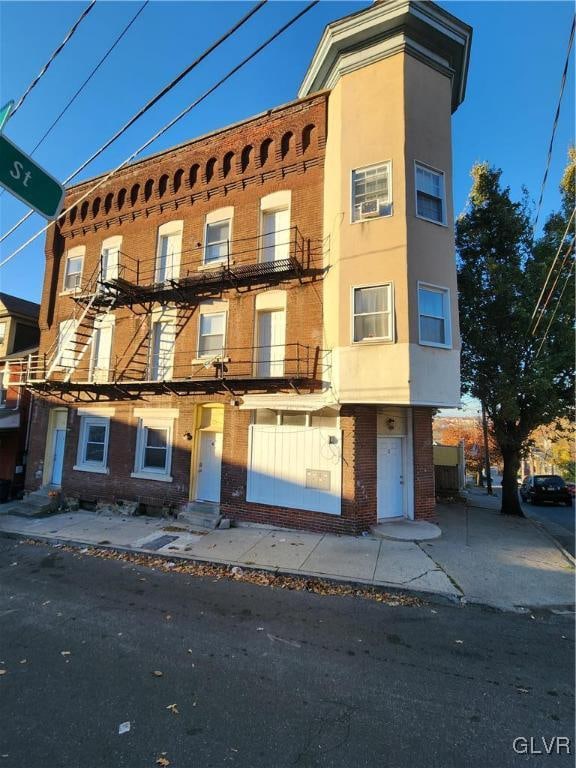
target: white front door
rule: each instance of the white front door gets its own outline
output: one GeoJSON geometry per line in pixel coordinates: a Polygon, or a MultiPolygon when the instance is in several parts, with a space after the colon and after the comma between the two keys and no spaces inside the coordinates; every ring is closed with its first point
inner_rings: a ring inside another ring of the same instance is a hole
{"type": "Polygon", "coordinates": [[[258,335],[257,364],[257,377],[280,377],[284,375],[285,342],[285,310],[273,310],[271,311],[262,311],[258,313],[258,335]]]}
{"type": "Polygon", "coordinates": [[[290,232],[290,213],[288,209],[282,210],[265,212],[263,215],[263,234],[262,261],[269,262],[289,258],[290,232]]]}
{"type": "Polygon", "coordinates": [[[53,450],[52,471],[50,480],[51,484],[59,486],[61,485],[62,477],[66,431],[65,429],[55,429],[53,433],[53,450]]]}
{"type": "Polygon", "coordinates": [[[200,432],[200,438],[199,457],[197,479],[197,489],[196,496],[197,500],[216,502],[220,501],[221,464],[222,450],[222,433],[216,432],[200,432]]]}
{"type": "Polygon", "coordinates": [[[402,517],[404,512],[404,493],[403,448],[402,437],[377,437],[377,513],[378,519],[402,517]]]}

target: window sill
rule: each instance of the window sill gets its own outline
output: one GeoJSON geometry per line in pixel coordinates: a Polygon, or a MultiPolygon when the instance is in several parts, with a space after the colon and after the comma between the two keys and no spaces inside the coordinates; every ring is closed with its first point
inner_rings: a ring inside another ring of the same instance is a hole
{"type": "Polygon", "coordinates": [[[355,219],[351,219],[350,222],[352,225],[363,224],[372,221],[391,218],[393,217],[393,210],[392,212],[375,216],[368,217],[355,219]]]}
{"type": "Polygon", "coordinates": [[[109,467],[95,467],[87,465],[74,465],[73,470],[77,471],[93,473],[102,474],[109,474],[109,467]]]}
{"type": "Polygon", "coordinates": [[[79,288],[78,289],[74,289],[62,290],[59,294],[60,297],[64,296],[68,296],[81,295],[83,289],[79,288]]]}
{"type": "Polygon", "coordinates": [[[383,344],[393,344],[394,340],[392,338],[381,337],[377,338],[370,338],[358,340],[352,340],[352,345],[360,345],[383,344]]]}
{"type": "Polygon", "coordinates": [[[217,259],[210,262],[206,262],[198,267],[197,266],[197,271],[201,272],[204,271],[208,271],[226,266],[235,264],[233,259],[229,260],[225,258],[222,259],[217,259]]]}
{"type": "Polygon", "coordinates": [[[171,483],[173,480],[172,476],[162,474],[148,473],[143,471],[131,473],[130,477],[136,479],[153,480],[155,481],[171,483]]]}
{"type": "Polygon", "coordinates": [[[440,349],[452,350],[452,345],[450,344],[443,344],[425,341],[420,340],[419,343],[422,346],[430,347],[440,349]]]}
{"type": "Polygon", "coordinates": [[[431,223],[441,227],[447,228],[448,224],[444,221],[441,222],[436,220],[430,219],[426,217],[420,215],[416,213],[415,216],[417,219],[431,223]]]}
{"type": "Polygon", "coordinates": [[[215,364],[226,363],[230,363],[230,358],[228,357],[215,356],[213,357],[196,358],[191,361],[191,365],[203,365],[207,367],[215,364]]]}

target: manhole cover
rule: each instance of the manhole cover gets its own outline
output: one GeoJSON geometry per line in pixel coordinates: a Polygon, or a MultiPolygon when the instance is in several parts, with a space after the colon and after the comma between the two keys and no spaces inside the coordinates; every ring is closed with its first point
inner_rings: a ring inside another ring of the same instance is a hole
{"type": "Polygon", "coordinates": [[[180,537],[177,536],[164,535],[145,543],[144,548],[156,551],[165,546],[175,541],[180,537]]]}

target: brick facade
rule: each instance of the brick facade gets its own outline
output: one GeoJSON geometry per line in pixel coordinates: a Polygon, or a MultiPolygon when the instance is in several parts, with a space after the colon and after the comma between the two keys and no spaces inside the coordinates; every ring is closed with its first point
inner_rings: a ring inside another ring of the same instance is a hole
{"type": "Polygon", "coordinates": [[[414,480],[414,507],[415,519],[432,520],[436,517],[435,504],[435,484],[433,458],[433,445],[432,420],[434,409],[428,408],[413,408],[413,430],[414,480]]]}

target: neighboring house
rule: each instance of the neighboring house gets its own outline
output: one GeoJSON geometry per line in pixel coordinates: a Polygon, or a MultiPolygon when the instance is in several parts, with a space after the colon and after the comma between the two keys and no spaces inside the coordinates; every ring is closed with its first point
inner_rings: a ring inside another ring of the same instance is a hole
{"type": "Polygon", "coordinates": [[[452,203],[451,116],[464,97],[472,29],[431,2],[382,2],[327,26],[295,101],[134,163],[91,192],[92,179],[67,190],[66,206],[88,193],[48,234],[39,353],[26,373],[26,386],[42,396],[36,407],[26,486],[60,485],[64,494],[94,500],[140,500],[143,504],[182,507],[189,501],[219,504],[222,513],[236,520],[357,534],[383,518],[433,518],[435,507],[432,426],[433,409],[460,405],[459,342],[452,203]]]}
{"type": "Polygon", "coordinates": [[[30,409],[32,394],[18,385],[22,372],[21,357],[37,354],[40,334],[38,323],[40,305],[0,292],[0,502],[10,496],[16,496],[24,487],[24,482],[30,409]]]}

